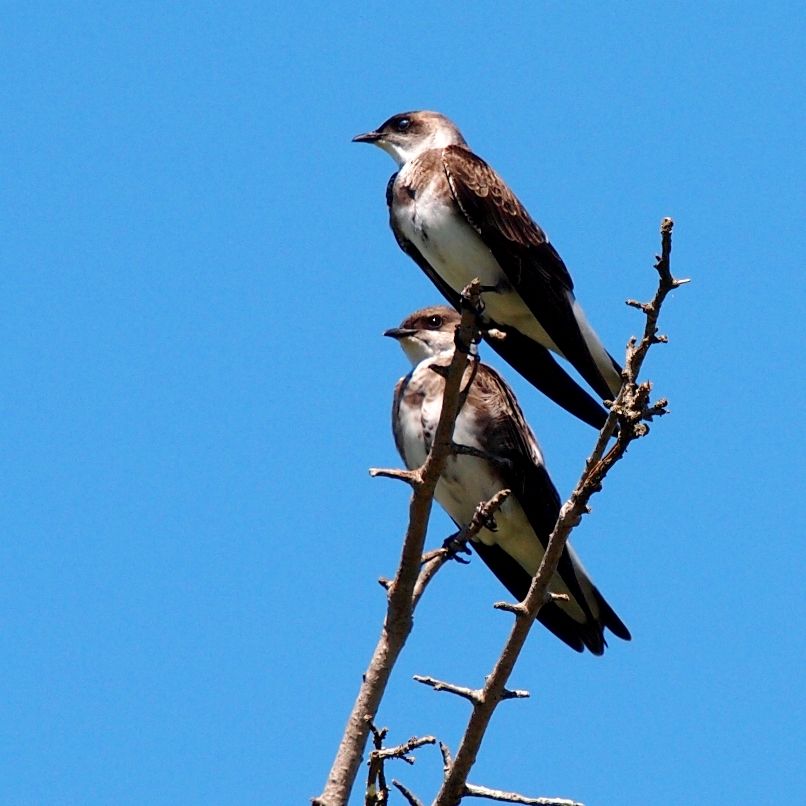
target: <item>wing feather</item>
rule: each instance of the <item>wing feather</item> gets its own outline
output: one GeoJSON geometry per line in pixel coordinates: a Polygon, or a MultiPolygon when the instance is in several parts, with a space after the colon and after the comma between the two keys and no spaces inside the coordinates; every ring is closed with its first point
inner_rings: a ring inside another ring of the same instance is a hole
{"type": "MultiPolygon", "coordinates": [[[[481,364],[469,396],[478,395],[474,410],[487,412],[491,419],[486,425],[488,452],[499,460],[503,482],[517,497],[534,531],[544,550],[559,514],[561,501],[558,493],[546,469],[537,440],[525,419],[513,392],[494,369],[481,364]]],[[[556,570],[589,621],[595,621],[579,582],[569,553],[565,548],[556,570]]]]}
{"type": "Polygon", "coordinates": [[[442,150],[442,163],[456,204],[492,253],[514,288],[563,354],[603,398],[610,397],[612,393],[597,367],[583,336],[574,312],[573,281],[562,259],[545,234],[508,186],[492,167],[468,149],[461,146],[448,146],[442,150]]]}

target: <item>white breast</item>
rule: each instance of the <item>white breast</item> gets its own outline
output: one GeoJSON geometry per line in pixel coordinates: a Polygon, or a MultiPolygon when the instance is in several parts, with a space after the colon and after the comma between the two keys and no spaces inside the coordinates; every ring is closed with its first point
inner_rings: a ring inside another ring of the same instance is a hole
{"type": "MultiPolygon", "coordinates": [[[[420,467],[425,460],[440,416],[444,383],[434,383],[434,375],[429,358],[414,369],[407,384],[409,395],[403,394],[398,406],[396,426],[406,466],[411,469],[420,467]]],[[[448,457],[445,468],[435,490],[435,498],[457,524],[464,526],[470,522],[479,503],[488,500],[501,490],[503,485],[493,466],[485,458],[463,455],[448,457]]],[[[517,497],[513,494],[505,501],[495,517],[497,531],[482,529],[476,539],[488,545],[498,545],[517,561],[530,576],[535,574],[544,552],[517,497]]],[[[479,441],[480,431],[471,409],[465,407],[457,418],[453,440],[458,444],[484,450],[486,445],[479,441]]],[[[556,574],[549,587],[558,594],[570,592],[556,574]]],[[[583,613],[573,601],[563,607],[574,616],[581,618],[583,613]]]]}
{"type": "MultiPolygon", "coordinates": [[[[454,291],[459,292],[476,277],[482,285],[497,288],[497,293],[485,293],[484,298],[487,316],[498,323],[512,325],[521,332],[558,353],[558,349],[517,292],[511,286],[499,264],[479,236],[456,207],[452,196],[445,195],[443,182],[440,178],[420,187],[415,197],[403,203],[398,200],[393,208],[394,225],[406,239],[412,242],[438,274],[454,291]]],[[[404,181],[409,163],[401,169],[397,181],[404,181]]]]}

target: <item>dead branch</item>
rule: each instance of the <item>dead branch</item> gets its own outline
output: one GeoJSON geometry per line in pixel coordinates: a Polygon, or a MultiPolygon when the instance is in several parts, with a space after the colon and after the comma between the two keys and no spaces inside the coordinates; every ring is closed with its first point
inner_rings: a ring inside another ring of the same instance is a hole
{"type": "Polygon", "coordinates": [[[384,765],[387,760],[395,758],[400,759],[410,764],[414,764],[414,758],[409,755],[413,750],[428,744],[435,744],[436,740],[434,736],[412,737],[406,742],[390,748],[383,748],[383,741],[389,730],[385,728],[378,730],[370,719],[366,719],[373,738],[374,749],[370,753],[368,764],[369,769],[367,783],[365,791],[365,806],[387,806],[389,793],[386,783],[384,765]]]}
{"type": "MultiPolygon", "coordinates": [[[[386,783],[383,762],[371,753],[368,765],[369,770],[365,792],[365,806],[387,806],[389,791],[386,783]]],[[[366,721],[373,738],[373,744],[376,752],[383,748],[383,741],[388,732],[387,728],[378,729],[369,717],[366,721]]]]}
{"type": "Polygon", "coordinates": [[[412,678],[417,682],[421,683],[430,687],[437,691],[445,691],[464,698],[475,704],[479,699],[481,695],[481,690],[475,690],[444,682],[431,677],[416,675],[412,678]]]}
{"type": "MultiPolygon", "coordinates": [[[[433,688],[437,692],[444,691],[466,699],[475,704],[480,701],[483,693],[482,690],[467,688],[426,676],[414,675],[413,679],[418,682],[433,688]]],[[[531,695],[525,690],[514,690],[504,689],[500,699],[512,699],[527,698],[531,695]]]]}
{"type": "MultiPolygon", "coordinates": [[[[488,524],[496,512],[510,494],[511,490],[503,489],[487,501],[479,504],[469,524],[458,533],[452,537],[451,541],[455,547],[463,545],[476,536],[481,529],[488,524]]],[[[415,608],[425,589],[439,569],[454,556],[458,548],[451,549],[444,547],[424,555],[421,559],[422,567],[416,583],[413,595],[413,601],[415,608]]]]}
{"type": "Polygon", "coordinates": [[[410,806],[424,806],[421,800],[416,797],[405,785],[395,779],[393,779],[392,783],[402,794],[410,806]]]}
{"type": "Polygon", "coordinates": [[[533,798],[513,792],[507,792],[471,784],[466,784],[463,797],[475,797],[528,806],[584,806],[580,803],[569,799],[539,797],[533,798]]]}
{"type": "Polygon", "coordinates": [[[649,348],[662,340],[657,337],[657,323],[663,302],[670,291],[686,282],[672,278],[670,267],[672,220],[666,217],[661,223],[661,253],[654,264],[660,279],[654,298],[640,307],[646,318],[643,336],[638,344],[634,338],[628,343],[622,385],[579,481],[569,498],[563,505],[539,567],[526,597],[519,607],[513,608],[515,620],[501,654],[483,688],[479,699],[473,703],[473,709],[454,761],[450,766],[433,806],[456,806],[467,793],[467,779],[494,711],[502,697],[507,682],[539,610],[546,599],[548,587],[571,531],[587,512],[589,499],[601,489],[604,478],[615,463],[622,458],[630,443],[648,433],[647,418],[665,413],[664,406],[649,404],[650,383],[646,382],[639,384],[637,378],[649,348]],[[618,427],[614,443],[608,449],[608,443],[618,427]]]}
{"type": "Polygon", "coordinates": [[[470,347],[478,339],[477,312],[480,302],[480,283],[474,280],[462,293],[462,318],[455,337],[456,347],[446,377],[441,414],[430,451],[422,467],[413,471],[373,470],[371,474],[403,479],[413,488],[409,509],[409,521],[397,574],[387,589],[387,614],[381,633],[352,710],[322,794],[312,800],[313,806],[345,806],[361,763],[369,729],[366,717],[375,715],[396,661],[412,629],[415,587],[418,579],[427,525],[430,515],[435,487],[452,448],[453,431],[461,400],[461,384],[470,355],[470,347]]]}
{"type": "Polygon", "coordinates": [[[425,745],[436,744],[437,740],[432,736],[426,736],[424,737],[413,737],[406,742],[391,748],[385,748],[374,751],[371,755],[376,756],[382,760],[387,760],[391,758],[399,758],[410,764],[414,764],[414,758],[408,755],[414,750],[425,745]]]}

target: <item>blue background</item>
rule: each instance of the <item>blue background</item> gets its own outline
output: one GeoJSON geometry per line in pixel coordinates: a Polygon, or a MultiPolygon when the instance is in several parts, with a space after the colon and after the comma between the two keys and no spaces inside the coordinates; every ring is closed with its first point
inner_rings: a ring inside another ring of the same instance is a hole
{"type": "MultiPolygon", "coordinates": [[[[600,804],[793,803],[804,790],[803,433],[803,182],[804,14],[802,4],[411,3],[386,5],[297,3],[291,12],[259,3],[6,5],[0,31],[3,433],[0,580],[0,801],[6,803],[302,803],[320,791],[382,619],[384,597],[375,580],[394,571],[407,510],[408,491],[395,481],[369,479],[369,465],[398,465],[389,429],[390,391],[408,363],[381,331],[439,297],[388,232],[383,194],[393,164],[382,152],[348,142],[397,111],[434,107],[455,119],[473,148],[494,164],[549,233],[575,278],[579,298],[604,341],[617,356],[642,320],[622,300],[652,295],[660,218],[676,218],[673,271],[694,281],[670,297],[661,323],[671,342],[654,350],[645,369],[672,410],[617,468],[573,541],[597,583],[634,633],[629,645],[614,639],[604,658],[576,655],[542,629],[534,630],[512,682],[534,696],[499,708],[472,776],[476,783],[600,804]]],[[[477,560],[444,570],[423,602],[379,718],[394,741],[433,732],[455,749],[467,715],[466,703],[411,683],[414,672],[477,686],[499,653],[510,619],[489,606],[505,592],[477,560]]],[[[503,367],[542,443],[557,486],[567,495],[595,436],[503,367]]],[[[389,769],[428,801],[441,774],[437,751],[425,748],[414,766],[389,769]]],[[[433,521],[428,542],[436,546],[451,529],[441,512],[433,521]]]]}

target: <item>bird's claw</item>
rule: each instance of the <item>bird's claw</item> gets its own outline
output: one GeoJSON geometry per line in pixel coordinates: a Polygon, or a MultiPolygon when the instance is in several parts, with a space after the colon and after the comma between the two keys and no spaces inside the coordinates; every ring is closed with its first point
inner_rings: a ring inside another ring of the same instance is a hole
{"type": "Polygon", "coordinates": [[[462,554],[471,554],[471,550],[467,545],[466,539],[460,537],[461,531],[447,537],[443,543],[443,548],[447,551],[449,559],[453,559],[462,564],[469,564],[469,560],[466,560],[457,555],[462,554]]]}

